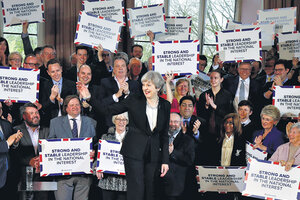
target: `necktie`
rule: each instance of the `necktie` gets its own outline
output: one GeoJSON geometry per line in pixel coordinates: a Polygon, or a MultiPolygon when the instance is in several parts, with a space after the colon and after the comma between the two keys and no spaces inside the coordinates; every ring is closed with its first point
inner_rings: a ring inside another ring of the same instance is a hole
{"type": "Polygon", "coordinates": [[[271,82],[271,78],[270,76],[267,78],[267,82],[271,82]]]}
{"type": "Polygon", "coordinates": [[[70,119],[73,121],[73,125],[72,134],[73,138],[78,138],[78,131],[76,119],[70,119]]]}
{"type": "MultiPolygon", "coordinates": [[[[0,136],[1,140],[5,141],[5,138],[3,133],[0,129],[0,136]]],[[[6,156],[6,170],[8,170],[8,161],[6,156]]]]}
{"type": "Polygon", "coordinates": [[[239,102],[243,100],[245,100],[245,85],[244,84],[245,80],[241,80],[240,88],[239,95],[239,102]]]}
{"type": "Polygon", "coordinates": [[[187,128],[189,123],[188,121],[189,120],[185,119],[184,118],[183,123],[187,128]]]}

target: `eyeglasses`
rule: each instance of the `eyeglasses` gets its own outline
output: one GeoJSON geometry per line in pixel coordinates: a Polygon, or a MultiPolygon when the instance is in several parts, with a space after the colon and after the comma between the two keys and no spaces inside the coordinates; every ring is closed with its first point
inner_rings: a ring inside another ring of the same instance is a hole
{"type": "Polygon", "coordinates": [[[37,63],[24,63],[30,66],[33,66],[38,67],[40,65],[37,63]]]}
{"type": "Polygon", "coordinates": [[[108,57],[110,55],[108,54],[102,54],[102,57],[108,57]]]}
{"type": "Polygon", "coordinates": [[[285,69],[274,69],[275,72],[281,72],[285,69]]]}
{"type": "Polygon", "coordinates": [[[15,59],[17,58],[13,59],[9,59],[12,61],[19,62],[21,62],[21,59],[15,59]]]}
{"type": "Polygon", "coordinates": [[[114,120],[121,122],[127,122],[127,119],[123,119],[117,118],[114,120]]]}

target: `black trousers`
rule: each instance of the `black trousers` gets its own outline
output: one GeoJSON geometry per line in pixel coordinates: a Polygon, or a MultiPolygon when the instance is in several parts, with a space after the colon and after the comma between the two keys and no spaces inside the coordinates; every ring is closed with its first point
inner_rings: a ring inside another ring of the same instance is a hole
{"type": "Polygon", "coordinates": [[[160,171],[160,167],[159,163],[148,162],[132,159],[124,156],[124,162],[126,175],[127,185],[127,199],[130,200],[157,200],[158,198],[158,186],[160,171]]]}

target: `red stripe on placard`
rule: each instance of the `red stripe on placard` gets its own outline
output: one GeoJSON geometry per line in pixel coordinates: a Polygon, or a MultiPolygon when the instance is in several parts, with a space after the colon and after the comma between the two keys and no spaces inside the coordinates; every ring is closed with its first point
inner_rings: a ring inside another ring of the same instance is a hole
{"type": "Polygon", "coordinates": [[[5,16],[5,10],[4,9],[2,10],[3,16],[5,16]]]}
{"type": "Polygon", "coordinates": [[[80,11],[79,14],[82,15],[82,11],[80,11]]]}
{"type": "Polygon", "coordinates": [[[39,162],[43,162],[42,157],[42,155],[39,155],[39,162]]]}
{"type": "Polygon", "coordinates": [[[64,138],[63,141],[69,141],[69,139],[68,138],[64,138]]]}
{"type": "Polygon", "coordinates": [[[44,10],[44,5],[42,3],[41,8],[43,12],[44,10]]]}
{"type": "Polygon", "coordinates": [[[120,173],[120,175],[125,175],[125,173],[120,173]]]}
{"type": "Polygon", "coordinates": [[[191,33],[191,26],[189,29],[189,33],[191,33]]]}
{"type": "Polygon", "coordinates": [[[215,32],[215,35],[218,35],[218,32],[215,32]]]}
{"type": "Polygon", "coordinates": [[[200,55],[198,53],[197,55],[197,61],[201,60],[200,59],[200,55]]]}
{"type": "Polygon", "coordinates": [[[276,100],[272,99],[272,105],[275,105],[275,101],[276,100]]]}
{"type": "Polygon", "coordinates": [[[295,17],[294,21],[294,25],[296,25],[297,21],[295,17]]]}
{"type": "Polygon", "coordinates": [[[68,172],[64,173],[64,175],[71,175],[69,174],[71,173],[68,172]]]}
{"type": "Polygon", "coordinates": [[[240,32],[241,30],[240,29],[236,29],[235,32],[240,32]]]}
{"type": "Polygon", "coordinates": [[[174,73],[174,76],[179,76],[179,74],[178,73],[174,73]]]}
{"type": "Polygon", "coordinates": [[[245,177],[245,181],[249,180],[248,179],[248,173],[246,173],[245,177]]]}
{"type": "Polygon", "coordinates": [[[17,70],[19,68],[15,67],[11,67],[12,70],[17,70]]]}
{"type": "Polygon", "coordinates": [[[100,156],[100,152],[97,153],[97,157],[99,160],[100,156]]]}
{"type": "Polygon", "coordinates": [[[12,103],[16,103],[16,100],[11,100],[12,103]]]}
{"type": "Polygon", "coordinates": [[[280,9],[276,8],[273,10],[277,11],[280,9]]]}
{"type": "Polygon", "coordinates": [[[273,162],[274,165],[279,165],[279,162],[273,162]]]}
{"type": "Polygon", "coordinates": [[[300,190],[300,181],[299,184],[298,190],[300,190]]]}
{"type": "Polygon", "coordinates": [[[37,84],[37,90],[39,90],[39,88],[40,84],[38,82],[37,84]]]}
{"type": "Polygon", "coordinates": [[[259,41],[259,48],[262,48],[262,43],[263,42],[259,41]]]}
{"type": "Polygon", "coordinates": [[[125,15],[125,9],[122,9],[122,14],[125,15]]]}
{"type": "Polygon", "coordinates": [[[147,8],[147,6],[143,6],[143,8],[147,8]]]}
{"type": "Polygon", "coordinates": [[[154,55],[153,57],[152,55],[152,63],[154,63],[155,59],[154,55]]]}
{"type": "Polygon", "coordinates": [[[80,24],[77,24],[76,31],[78,31],[80,26],[80,24]]]}
{"type": "Polygon", "coordinates": [[[219,51],[219,47],[217,43],[216,47],[216,51],[219,51]]]}
{"type": "Polygon", "coordinates": [[[266,200],[273,200],[273,198],[269,197],[267,197],[266,200]]]}
{"type": "Polygon", "coordinates": [[[179,41],[178,40],[174,40],[173,43],[179,43],[179,41]]]}
{"type": "Polygon", "coordinates": [[[166,16],[164,14],[164,21],[166,21],[166,16]]]}
{"type": "Polygon", "coordinates": [[[237,64],[238,63],[242,62],[242,60],[237,60],[237,64]]]}
{"type": "Polygon", "coordinates": [[[130,20],[128,20],[128,25],[130,28],[131,25],[130,20]]]}
{"type": "Polygon", "coordinates": [[[100,19],[104,19],[104,17],[100,16],[97,17],[100,19]]]}
{"type": "Polygon", "coordinates": [[[83,2],[82,0],[82,4],[85,4],[84,0],[83,2]]]}

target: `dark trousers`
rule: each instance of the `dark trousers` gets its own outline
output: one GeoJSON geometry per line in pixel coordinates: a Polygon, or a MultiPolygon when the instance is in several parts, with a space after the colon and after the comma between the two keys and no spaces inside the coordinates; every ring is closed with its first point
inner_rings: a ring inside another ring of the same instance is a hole
{"type": "Polygon", "coordinates": [[[124,157],[124,162],[126,175],[127,185],[127,199],[130,200],[157,200],[158,198],[158,187],[157,189],[158,184],[160,171],[160,167],[158,163],[147,162],[133,159],[126,157],[124,157]]]}
{"type": "Polygon", "coordinates": [[[102,192],[103,196],[103,200],[126,200],[126,192],[121,191],[117,191],[105,190],[103,188],[102,192]]]}

